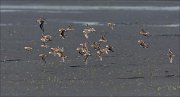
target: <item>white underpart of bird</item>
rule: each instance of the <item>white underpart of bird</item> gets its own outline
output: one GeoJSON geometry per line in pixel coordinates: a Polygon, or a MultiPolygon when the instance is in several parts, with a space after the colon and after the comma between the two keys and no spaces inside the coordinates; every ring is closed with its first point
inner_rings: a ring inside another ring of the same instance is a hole
{"type": "Polygon", "coordinates": [[[102,55],[107,54],[108,54],[109,51],[108,48],[99,48],[101,49],[97,50],[97,54],[100,59],[101,62],[102,60],[102,55]]]}
{"type": "Polygon", "coordinates": [[[87,60],[89,56],[91,56],[89,49],[88,51],[87,43],[82,43],[79,45],[81,46],[76,49],[80,55],[81,54],[83,56],[83,60],[85,63],[86,64],[87,64],[87,60]]]}
{"type": "Polygon", "coordinates": [[[102,38],[99,39],[99,42],[107,42],[107,40],[104,35],[100,37],[102,38]]]}
{"type": "Polygon", "coordinates": [[[114,52],[113,48],[114,47],[110,45],[106,45],[106,47],[109,51],[114,52]]]}
{"type": "Polygon", "coordinates": [[[54,55],[54,56],[58,55],[57,56],[62,59],[63,62],[66,60],[64,59],[68,57],[66,56],[65,56],[64,52],[64,48],[62,47],[63,48],[58,47],[56,48],[51,48],[51,51],[48,53],[54,55]]]}
{"type": "Polygon", "coordinates": [[[65,39],[65,35],[66,37],[65,32],[67,32],[67,30],[63,28],[62,28],[60,29],[59,30],[60,33],[59,37],[60,35],[62,39],[65,39]]]}
{"type": "Polygon", "coordinates": [[[173,59],[175,56],[171,50],[170,48],[168,51],[168,54],[167,54],[169,58],[169,62],[172,63],[173,63],[173,59]]]}
{"type": "Polygon", "coordinates": [[[61,53],[57,53],[58,57],[61,58],[62,62],[65,62],[65,57],[67,56],[64,56],[64,52],[59,52],[61,53]]]}
{"type": "Polygon", "coordinates": [[[52,41],[52,36],[48,35],[46,35],[42,34],[41,36],[41,40],[43,44],[48,43],[46,42],[52,41]]]}
{"type": "Polygon", "coordinates": [[[46,63],[46,62],[45,58],[48,56],[45,54],[39,54],[39,58],[40,57],[42,58],[40,59],[46,63]]]}
{"type": "Polygon", "coordinates": [[[142,30],[138,33],[141,35],[146,36],[151,36],[149,32],[147,32],[143,29],[140,29],[142,30]]]}
{"type": "Polygon", "coordinates": [[[144,48],[148,48],[149,46],[142,40],[138,40],[138,44],[142,47],[144,48]]]}
{"type": "Polygon", "coordinates": [[[65,30],[70,31],[72,31],[76,29],[72,28],[72,25],[69,25],[67,29],[65,30]]]}
{"type": "Polygon", "coordinates": [[[32,51],[32,47],[24,47],[24,49],[28,51],[32,51]]]}
{"type": "Polygon", "coordinates": [[[117,25],[111,22],[110,22],[108,23],[107,24],[108,28],[109,27],[113,30],[115,25],[117,25]]]}
{"type": "Polygon", "coordinates": [[[39,24],[40,28],[44,33],[44,26],[43,26],[45,22],[45,19],[44,19],[40,17],[37,21],[39,24]]]}
{"type": "Polygon", "coordinates": [[[93,44],[89,45],[96,50],[99,50],[100,48],[100,43],[98,42],[93,42],[93,44]]]}
{"type": "Polygon", "coordinates": [[[84,29],[83,31],[85,38],[88,38],[88,34],[92,32],[93,32],[97,31],[93,28],[86,28],[88,29],[84,29]]]}
{"type": "Polygon", "coordinates": [[[44,48],[48,48],[50,46],[42,44],[41,47],[44,48]]]}

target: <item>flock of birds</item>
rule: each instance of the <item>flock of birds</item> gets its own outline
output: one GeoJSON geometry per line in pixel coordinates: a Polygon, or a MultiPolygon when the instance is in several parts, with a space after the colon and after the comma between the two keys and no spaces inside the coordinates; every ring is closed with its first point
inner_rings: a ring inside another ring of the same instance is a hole
{"type": "MultiPolygon", "coordinates": [[[[97,41],[92,43],[90,46],[91,47],[96,51],[96,55],[98,56],[100,61],[102,61],[102,56],[106,54],[109,54],[109,52],[114,52],[113,47],[112,45],[105,45],[105,47],[104,47],[100,44],[107,43],[106,35],[107,33],[106,34],[101,36],[101,38],[97,41]]],[[[44,53],[39,54],[39,58],[40,57],[42,61],[46,63],[46,57],[49,55],[57,56],[61,59],[63,63],[67,57],[64,52],[64,48],[62,47],[60,48],[59,46],[55,48],[50,48],[50,50],[48,54],[42,54],[44,53]]],[[[44,32],[44,23],[47,21],[43,18],[41,16],[38,20],[37,18],[37,23],[38,23],[41,30],[42,30],[41,39],[40,39],[42,43],[40,47],[44,48],[48,48],[50,47],[46,44],[51,41],[52,41],[52,36],[50,35],[45,35],[44,32]]],[[[91,54],[88,48],[87,43],[88,42],[83,42],[85,43],[80,43],[80,47],[77,47],[76,50],[83,58],[83,62],[84,61],[86,65],[87,63],[88,57],[92,55],[91,54]]],[[[59,36],[63,39],[65,39],[67,35],[66,36],[66,32],[72,31],[75,30],[72,26],[73,25],[71,25],[66,28],[61,28],[57,31],[59,31],[59,36]]],[[[91,27],[87,24],[82,32],[83,32],[85,38],[88,39],[88,35],[91,33],[96,32],[95,28],[91,27]]],[[[143,40],[138,40],[137,42],[140,46],[141,47],[145,48],[149,48],[149,45],[143,40]]],[[[173,61],[174,56],[175,56],[171,50],[172,49],[169,49],[167,54],[169,59],[169,62],[172,63],[173,61]]],[[[142,30],[138,33],[141,35],[147,37],[151,36],[151,34],[143,29],[140,29],[142,30]]],[[[108,22],[107,25],[111,30],[113,30],[116,24],[115,24],[112,22],[108,22]]],[[[29,52],[33,50],[33,48],[29,46],[25,46],[24,49],[29,52]]]]}
{"type": "MultiPolygon", "coordinates": [[[[169,59],[169,62],[172,63],[173,61],[174,56],[175,56],[171,50],[172,49],[169,49],[167,54],[169,59]]],[[[145,48],[149,48],[149,45],[143,40],[138,40],[138,43],[141,47],[145,48]]],[[[139,34],[147,37],[151,36],[151,35],[148,31],[147,33],[144,29],[140,29],[142,30],[139,32],[139,34]]]]}

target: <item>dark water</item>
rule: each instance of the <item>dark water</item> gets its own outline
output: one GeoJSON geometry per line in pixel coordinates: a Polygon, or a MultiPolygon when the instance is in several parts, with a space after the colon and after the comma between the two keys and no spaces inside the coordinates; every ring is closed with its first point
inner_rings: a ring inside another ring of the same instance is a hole
{"type": "Polygon", "coordinates": [[[174,0],[170,1],[163,0],[159,1],[116,1],[94,1],[72,0],[62,1],[55,0],[51,1],[43,0],[32,1],[26,0],[1,0],[1,20],[0,24],[1,30],[1,95],[4,96],[106,96],[110,97],[117,96],[179,96],[179,57],[180,52],[179,44],[180,34],[179,29],[180,25],[179,18],[179,1],[174,0]],[[50,47],[64,47],[65,53],[68,57],[63,64],[58,58],[53,56],[48,56],[46,65],[43,63],[38,56],[41,53],[48,53],[50,49],[44,49],[40,48],[40,39],[41,31],[36,21],[36,19],[41,16],[45,17],[47,21],[45,25],[45,33],[53,36],[57,34],[60,27],[65,27],[72,24],[75,30],[66,34],[69,36],[63,40],[57,36],[54,37],[52,42],[48,43],[50,47]],[[98,40],[100,36],[107,32],[112,32],[107,35],[108,43],[114,46],[114,52],[103,57],[103,61],[99,61],[95,54],[94,50],[90,48],[92,55],[89,59],[86,66],[75,50],[79,45],[81,43],[87,41],[88,44],[98,40]],[[96,29],[97,32],[90,34],[88,40],[85,39],[82,33],[84,27],[87,23],[96,29]],[[146,49],[140,48],[137,42],[140,38],[150,44],[150,48],[146,49]],[[138,33],[142,27],[153,35],[149,38],[138,35],[138,33]],[[167,53],[169,48],[171,48],[175,55],[172,65],[168,61],[167,53]],[[106,23],[110,21],[114,22],[116,25],[113,31],[107,28],[106,23]],[[30,53],[24,51],[24,46],[33,46],[33,51],[30,53]]]}

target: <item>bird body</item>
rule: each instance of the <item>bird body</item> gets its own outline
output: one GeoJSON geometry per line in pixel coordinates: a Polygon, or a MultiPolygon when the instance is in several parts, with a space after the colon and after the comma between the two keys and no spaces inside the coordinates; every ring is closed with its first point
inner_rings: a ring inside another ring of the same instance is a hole
{"type": "Polygon", "coordinates": [[[142,47],[144,48],[148,48],[149,46],[142,40],[138,40],[138,44],[142,47]]]}
{"type": "Polygon", "coordinates": [[[106,47],[109,51],[114,52],[113,48],[114,47],[110,45],[106,45],[106,47]]]}
{"type": "Polygon", "coordinates": [[[113,30],[115,25],[117,25],[111,22],[108,22],[107,25],[109,27],[113,30]]]}
{"type": "Polygon", "coordinates": [[[150,33],[145,31],[146,30],[142,29],[141,30],[139,33],[140,35],[147,36],[147,37],[150,36],[150,33]]]}
{"type": "Polygon", "coordinates": [[[85,64],[87,64],[87,60],[89,56],[91,56],[89,49],[88,51],[87,43],[82,43],[79,45],[81,46],[76,49],[77,50],[79,54],[83,56],[83,61],[84,59],[85,64]]]}
{"type": "Polygon", "coordinates": [[[76,30],[71,26],[73,25],[69,25],[66,30],[69,31],[71,31],[76,30]]]}
{"type": "Polygon", "coordinates": [[[174,56],[175,56],[171,50],[170,48],[168,51],[168,54],[167,54],[169,58],[169,62],[172,63],[173,61],[174,56]]]}
{"type": "Polygon", "coordinates": [[[100,48],[100,43],[96,42],[92,42],[94,43],[90,46],[96,50],[99,50],[100,48]]]}
{"type": "Polygon", "coordinates": [[[52,41],[52,37],[53,36],[47,35],[42,34],[41,36],[41,40],[44,45],[45,45],[45,43],[49,42],[47,41],[52,41]]]}
{"type": "Polygon", "coordinates": [[[43,44],[40,46],[43,48],[48,48],[50,46],[43,44]]]}
{"type": "Polygon", "coordinates": [[[85,38],[88,38],[88,34],[92,32],[93,32],[97,31],[93,28],[87,28],[83,30],[83,31],[85,38]]]}
{"type": "Polygon", "coordinates": [[[98,52],[96,52],[98,57],[100,58],[100,61],[102,61],[102,55],[107,54],[108,54],[108,51],[110,51],[106,48],[100,48],[100,49],[96,51],[98,52]]]}
{"type": "Polygon", "coordinates": [[[39,24],[40,28],[44,33],[44,27],[43,26],[45,22],[45,19],[44,19],[40,17],[37,21],[39,24]]]}
{"type": "Polygon", "coordinates": [[[41,57],[41,60],[46,63],[45,57],[46,59],[47,55],[45,54],[39,54],[39,57],[41,57]]]}
{"type": "Polygon", "coordinates": [[[58,48],[53,48],[49,49],[52,50],[48,53],[54,55],[54,56],[58,55],[58,58],[59,56],[62,60],[64,63],[64,61],[67,56],[65,56],[64,52],[64,48],[62,47],[63,48],[56,47],[58,48]]]}
{"type": "Polygon", "coordinates": [[[100,39],[99,38],[99,42],[107,42],[107,38],[106,40],[105,35],[102,35],[100,39]]]}
{"type": "Polygon", "coordinates": [[[114,48],[110,45],[106,45],[106,47],[105,48],[101,48],[96,51],[98,52],[96,52],[98,57],[100,58],[100,61],[102,61],[102,55],[106,54],[110,54],[108,53],[109,51],[114,52],[112,48],[114,48]]]}
{"type": "Polygon", "coordinates": [[[65,33],[67,30],[63,28],[61,28],[60,30],[59,28],[60,35],[58,35],[62,37],[62,39],[65,39],[66,36],[65,33]]]}
{"type": "Polygon", "coordinates": [[[27,51],[32,51],[32,47],[25,47],[23,48],[27,51]]]}

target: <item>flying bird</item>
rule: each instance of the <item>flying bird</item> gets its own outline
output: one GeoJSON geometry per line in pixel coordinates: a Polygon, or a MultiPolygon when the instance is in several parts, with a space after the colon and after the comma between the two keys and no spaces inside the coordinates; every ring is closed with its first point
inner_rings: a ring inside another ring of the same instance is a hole
{"type": "Polygon", "coordinates": [[[65,56],[63,47],[60,52],[57,53],[58,57],[62,59],[62,62],[66,61],[65,60],[66,57],[67,59],[67,56],[65,56]]]}
{"type": "Polygon", "coordinates": [[[56,54],[62,52],[62,49],[58,47],[56,48],[50,48],[51,51],[48,53],[54,55],[54,56],[58,55],[56,54]]]}
{"type": "Polygon", "coordinates": [[[79,45],[81,46],[76,49],[77,50],[79,54],[83,56],[83,60],[85,63],[86,64],[87,64],[87,60],[89,56],[91,56],[89,49],[88,51],[87,43],[82,43],[79,45]]]}
{"type": "Polygon", "coordinates": [[[50,41],[52,41],[52,36],[48,35],[46,35],[42,34],[41,36],[41,40],[44,45],[46,45],[44,44],[50,41]]]}
{"type": "Polygon", "coordinates": [[[67,58],[67,56],[65,56],[64,52],[64,48],[62,47],[63,48],[56,47],[58,48],[53,48],[49,49],[52,50],[48,53],[54,55],[54,56],[58,55],[58,57],[60,57],[64,63],[66,57],[67,58]]]}
{"type": "Polygon", "coordinates": [[[48,48],[50,46],[43,44],[40,46],[43,48],[48,48]]]}
{"type": "Polygon", "coordinates": [[[169,58],[169,62],[172,63],[173,61],[174,56],[175,56],[171,50],[170,48],[168,51],[168,54],[167,54],[169,58]]]}
{"type": "Polygon", "coordinates": [[[47,55],[45,54],[39,54],[39,58],[40,57],[42,61],[46,63],[45,57],[46,59],[47,55]]]}
{"type": "Polygon", "coordinates": [[[117,25],[111,22],[108,22],[107,25],[109,27],[113,30],[115,25],[117,25]]]}
{"type": "Polygon", "coordinates": [[[59,28],[60,35],[58,35],[62,37],[62,39],[65,39],[66,36],[65,33],[67,30],[63,28],[61,28],[60,30],[59,28]]]}
{"type": "Polygon", "coordinates": [[[45,18],[44,20],[41,16],[38,20],[37,18],[37,21],[39,25],[41,30],[44,32],[44,26],[43,26],[45,22],[45,18]]]}
{"type": "Polygon", "coordinates": [[[105,35],[102,35],[100,39],[99,38],[99,42],[107,42],[107,38],[106,40],[105,35]]]}
{"type": "Polygon", "coordinates": [[[114,47],[110,45],[106,45],[106,47],[109,51],[114,52],[113,48],[114,47]]]}
{"type": "Polygon", "coordinates": [[[149,46],[142,40],[138,40],[138,43],[141,47],[145,48],[149,48],[149,46]]]}
{"type": "Polygon", "coordinates": [[[69,25],[66,30],[69,31],[71,31],[76,30],[71,26],[73,25],[69,25]]]}
{"type": "Polygon", "coordinates": [[[142,30],[138,33],[141,35],[146,36],[148,36],[146,37],[151,36],[149,32],[147,32],[143,29],[140,29],[142,30]]]}
{"type": "Polygon", "coordinates": [[[88,34],[92,32],[95,32],[96,31],[95,28],[89,27],[87,23],[87,27],[83,30],[84,35],[86,39],[88,38],[88,34]]]}
{"type": "Polygon", "coordinates": [[[27,51],[32,51],[32,47],[25,47],[23,48],[27,51]]]}
{"type": "Polygon", "coordinates": [[[108,48],[100,48],[99,51],[98,49],[96,53],[100,60],[101,61],[102,61],[102,57],[104,54],[108,54],[108,50],[109,52],[108,48]]]}
{"type": "Polygon", "coordinates": [[[96,50],[99,50],[100,48],[100,43],[98,42],[93,42],[93,44],[89,45],[96,50]]]}

